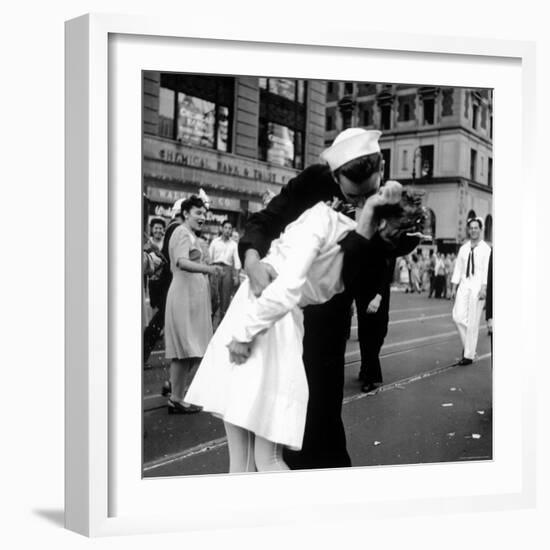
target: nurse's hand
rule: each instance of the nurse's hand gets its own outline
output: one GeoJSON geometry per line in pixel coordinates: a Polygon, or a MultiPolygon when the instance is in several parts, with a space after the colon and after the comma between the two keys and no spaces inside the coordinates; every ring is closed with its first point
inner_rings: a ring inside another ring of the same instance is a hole
{"type": "Polygon", "coordinates": [[[256,250],[250,249],[246,252],[244,269],[249,278],[251,290],[256,297],[259,297],[265,288],[277,277],[277,273],[272,266],[264,262],[261,262],[259,255],[256,250]]]}
{"type": "Polygon", "coordinates": [[[229,350],[230,357],[230,361],[235,364],[239,365],[245,362],[249,358],[251,353],[252,343],[244,343],[233,340],[227,346],[229,350]]]}
{"type": "Polygon", "coordinates": [[[365,207],[375,208],[382,205],[389,204],[397,204],[401,199],[403,187],[400,183],[394,180],[389,180],[381,187],[377,193],[368,197],[365,203],[365,207]]]}

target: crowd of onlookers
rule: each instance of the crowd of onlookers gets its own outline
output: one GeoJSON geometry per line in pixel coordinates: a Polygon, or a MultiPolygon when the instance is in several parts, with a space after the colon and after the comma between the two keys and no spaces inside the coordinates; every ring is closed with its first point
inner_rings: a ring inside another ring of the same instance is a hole
{"type": "Polygon", "coordinates": [[[427,292],[429,298],[436,298],[451,299],[451,280],[456,260],[456,254],[452,253],[443,254],[432,249],[425,251],[420,248],[407,256],[399,258],[396,264],[396,271],[394,280],[405,292],[418,293],[427,292]]]}
{"type": "MultiPolygon", "coordinates": [[[[244,276],[237,253],[237,245],[240,235],[228,219],[220,224],[218,236],[211,233],[196,232],[198,245],[202,252],[202,260],[205,264],[222,266],[216,274],[209,274],[209,296],[214,330],[223,317],[230,301],[244,276]]],[[[456,253],[442,253],[430,248],[418,248],[413,252],[396,260],[392,288],[398,288],[408,293],[427,293],[428,298],[451,299],[451,278],[455,267],[456,253]]],[[[167,222],[163,217],[151,217],[148,223],[148,234],[144,238],[144,251],[145,325],[151,327],[151,323],[155,326],[156,317],[164,316],[164,302],[167,289],[166,278],[170,271],[166,238],[167,229],[170,237],[174,225],[182,222],[178,210],[181,206],[178,200],[173,209],[173,217],[167,222]]],[[[144,360],[148,359],[152,346],[147,343],[147,328],[144,360]]],[[[162,331],[162,327],[153,336],[155,344],[162,331]]]]}
{"type": "MultiPolygon", "coordinates": [[[[144,359],[146,363],[152,349],[159,339],[164,327],[165,304],[167,291],[171,280],[170,256],[168,242],[175,228],[183,222],[180,209],[182,201],[175,202],[170,220],[155,215],[147,222],[143,248],[144,300],[145,347],[144,359]]],[[[201,251],[201,263],[219,267],[215,272],[208,274],[209,284],[209,297],[213,328],[219,324],[243,276],[237,250],[237,245],[240,235],[229,220],[225,220],[219,224],[218,235],[208,232],[195,231],[196,242],[201,251]]]]}

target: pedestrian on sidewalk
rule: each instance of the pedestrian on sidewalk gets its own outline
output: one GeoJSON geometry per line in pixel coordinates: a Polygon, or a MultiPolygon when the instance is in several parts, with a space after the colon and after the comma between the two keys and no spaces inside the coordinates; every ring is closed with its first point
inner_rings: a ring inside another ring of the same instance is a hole
{"type": "Polygon", "coordinates": [[[367,393],[371,392],[382,385],[383,379],[379,354],[388,331],[390,299],[390,288],[395,268],[396,258],[373,254],[372,271],[367,272],[367,276],[364,280],[364,285],[356,298],[357,310],[358,335],[361,358],[359,377],[362,392],[367,393]]]}
{"type": "Polygon", "coordinates": [[[481,239],[481,231],[484,225],[480,217],[468,219],[467,226],[470,240],[461,246],[458,253],[452,280],[452,297],[455,301],[452,312],[452,316],[458,330],[463,346],[463,356],[457,364],[462,365],[468,365],[473,362],[476,352],[481,314],[485,305],[489,259],[491,248],[481,239]]]}
{"type": "Polygon", "coordinates": [[[178,199],[173,205],[171,212],[171,219],[163,236],[163,242],[161,250],[162,256],[166,262],[150,290],[151,305],[157,309],[144,331],[143,342],[143,363],[146,364],[154,347],[159,339],[164,328],[165,316],[166,299],[169,287],[172,280],[172,273],[170,268],[169,247],[168,247],[170,239],[175,229],[182,223],[181,210],[181,205],[184,199],[178,199]]]}
{"type": "Polygon", "coordinates": [[[445,265],[442,253],[435,253],[434,278],[435,298],[439,299],[444,297],[445,289],[445,265]]]}
{"type": "Polygon", "coordinates": [[[420,271],[421,265],[419,259],[415,253],[411,254],[410,271],[410,293],[421,293],[421,282],[420,271]]]}
{"type": "Polygon", "coordinates": [[[193,195],[181,203],[181,214],[183,221],[173,232],[168,245],[171,270],[173,275],[167,296],[165,314],[165,354],[170,363],[170,378],[171,394],[167,403],[169,413],[184,414],[197,412],[201,409],[185,402],[185,395],[194,374],[210,340],[212,332],[210,294],[208,278],[209,274],[217,275],[219,268],[205,264],[204,252],[197,235],[201,230],[205,220],[206,206],[200,197],[193,195]]]}
{"type": "MultiPolygon", "coordinates": [[[[308,373],[304,367],[307,341],[304,337],[304,307],[318,307],[344,291],[342,272],[345,260],[343,248],[340,244],[351,231],[365,239],[367,244],[362,251],[364,263],[368,263],[379,247],[395,248],[404,230],[410,231],[416,228],[416,222],[421,216],[421,207],[416,197],[406,195],[401,203],[402,187],[398,182],[388,182],[380,191],[367,199],[356,222],[322,202],[307,210],[294,222],[289,224],[279,239],[273,242],[269,252],[262,261],[269,265],[277,275],[257,298],[252,291],[249,279],[242,284],[208,348],[187,395],[189,401],[224,419],[230,457],[230,472],[280,470],[289,469],[283,457],[283,448],[300,451],[304,444],[307,427],[306,413],[311,397],[308,387],[308,373]],[[374,238],[376,230],[379,240],[374,238]]],[[[326,336],[336,327],[330,322],[324,327],[326,336]]]]}
{"type": "Polygon", "coordinates": [[[435,267],[436,257],[433,249],[430,249],[426,268],[427,273],[427,277],[429,284],[428,298],[431,298],[435,293],[435,267]]]}
{"type": "Polygon", "coordinates": [[[408,261],[406,257],[401,257],[399,260],[398,265],[399,281],[401,286],[405,288],[405,292],[408,293],[410,285],[410,279],[408,261]]]}
{"type": "Polygon", "coordinates": [[[216,309],[212,311],[214,330],[224,317],[234,292],[235,287],[238,286],[241,263],[238,254],[238,246],[232,237],[233,226],[229,220],[225,220],[221,226],[221,235],[212,240],[209,250],[211,263],[221,267],[221,273],[213,281],[217,291],[218,300],[216,309]]]}

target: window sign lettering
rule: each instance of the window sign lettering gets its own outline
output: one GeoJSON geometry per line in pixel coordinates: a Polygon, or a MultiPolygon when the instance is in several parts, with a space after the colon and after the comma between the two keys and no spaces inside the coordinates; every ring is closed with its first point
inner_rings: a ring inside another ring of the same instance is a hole
{"type": "Polygon", "coordinates": [[[268,141],[267,160],[268,162],[282,166],[293,167],[294,163],[294,131],[284,126],[270,122],[268,125],[268,141]]]}
{"type": "Polygon", "coordinates": [[[182,142],[205,147],[213,148],[215,143],[215,104],[205,100],[187,95],[181,92],[178,95],[178,124],[177,139],[182,142]]]}

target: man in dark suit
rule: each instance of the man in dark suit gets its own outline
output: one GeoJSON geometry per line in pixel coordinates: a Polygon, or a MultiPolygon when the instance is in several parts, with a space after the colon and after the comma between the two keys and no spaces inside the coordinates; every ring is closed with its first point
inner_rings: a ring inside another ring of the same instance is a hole
{"type": "Polygon", "coordinates": [[[485,309],[486,307],[486,318],[488,330],[491,340],[491,350],[492,352],[493,334],[493,250],[491,249],[489,260],[487,281],[486,298],[485,309]]]}
{"type": "MultiPolygon", "coordinates": [[[[343,279],[346,290],[324,304],[304,308],[304,326],[303,357],[309,390],[309,396],[304,438],[301,452],[287,451],[284,459],[292,469],[347,467],[352,465],[346,447],[345,432],[341,417],[344,379],[344,356],[351,318],[351,303],[365,266],[364,260],[372,246],[372,241],[352,231],[340,243],[344,253],[343,279]]],[[[325,164],[312,165],[290,181],[269,203],[265,209],[251,216],[245,228],[245,232],[239,243],[239,253],[254,293],[258,296],[276,275],[271,267],[260,261],[267,252],[273,239],[277,238],[287,225],[296,219],[307,209],[322,201],[347,208],[351,211],[379,189],[383,172],[383,162],[378,142],[381,132],[353,128],[341,132],[330,147],[322,153],[321,158],[325,164]]]]}
{"type": "Polygon", "coordinates": [[[396,258],[380,254],[374,256],[372,268],[368,270],[363,287],[359,289],[356,297],[358,330],[358,335],[361,358],[359,377],[362,392],[368,393],[379,387],[383,381],[379,354],[388,330],[390,298],[390,288],[395,267],[396,258]]]}

